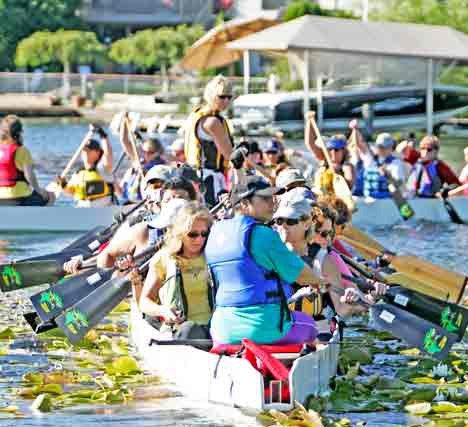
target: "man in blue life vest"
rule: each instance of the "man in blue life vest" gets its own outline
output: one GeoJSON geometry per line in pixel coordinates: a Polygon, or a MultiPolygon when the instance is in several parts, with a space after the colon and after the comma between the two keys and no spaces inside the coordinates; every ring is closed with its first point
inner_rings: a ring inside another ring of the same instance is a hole
{"type": "Polygon", "coordinates": [[[235,216],[231,219],[218,221],[212,226],[205,250],[205,254],[216,291],[215,309],[211,323],[211,333],[214,341],[220,343],[239,343],[244,337],[259,343],[275,343],[279,344],[306,343],[313,344],[317,335],[317,331],[313,318],[303,313],[288,311],[287,300],[291,292],[290,283],[296,282],[301,285],[317,286],[320,280],[317,274],[296,254],[287,248],[276,231],[265,224],[271,221],[274,209],[274,197],[280,190],[258,177],[250,177],[245,186],[238,189],[233,198],[235,216]]]}
{"type": "Polygon", "coordinates": [[[397,187],[406,181],[404,164],[399,158],[394,155],[395,142],[391,135],[387,133],[382,133],[377,136],[375,147],[375,151],[364,142],[358,142],[358,150],[364,166],[364,196],[379,199],[390,198],[389,181],[391,179],[397,187]]]}

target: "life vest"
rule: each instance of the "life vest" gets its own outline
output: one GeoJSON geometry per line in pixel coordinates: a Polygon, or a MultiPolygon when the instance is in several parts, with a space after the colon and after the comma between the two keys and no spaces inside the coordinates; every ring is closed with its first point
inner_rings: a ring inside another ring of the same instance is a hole
{"type": "Polygon", "coordinates": [[[142,197],[140,189],[141,185],[141,174],[133,170],[129,178],[123,182],[122,187],[122,197],[124,201],[129,202],[137,202],[142,200],[142,197]]]}
{"type": "Polygon", "coordinates": [[[333,172],[330,168],[329,169],[323,161],[314,177],[314,188],[318,190],[323,194],[334,194],[333,179],[333,172]]]}
{"type": "Polygon", "coordinates": [[[218,221],[212,226],[205,248],[205,255],[216,290],[216,306],[237,307],[244,307],[256,305],[280,304],[281,310],[279,328],[282,332],[284,317],[291,316],[287,307],[287,299],[292,295],[292,289],[290,285],[282,281],[274,271],[270,271],[258,265],[250,254],[250,240],[252,232],[258,222],[251,217],[239,215],[231,219],[218,221]]]}
{"type": "Polygon", "coordinates": [[[352,194],[355,196],[363,196],[364,188],[364,169],[363,162],[361,159],[356,163],[355,168],[355,180],[352,194]]]}
{"type": "Polygon", "coordinates": [[[203,108],[197,108],[189,117],[188,127],[186,132],[184,150],[187,164],[196,169],[206,168],[224,173],[228,168],[229,164],[229,160],[224,158],[218,150],[214,142],[210,140],[203,139],[198,135],[197,128],[202,119],[211,116],[217,117],[222,123],[232,143],[232,138],[230,128],[227,121],[219,114],[215,114],[208,112],[203,108]]]}
{"type": "Polygon", "coordinates": [[[19,145],[13,143],[8,144],[0,144],[0,187],[14,187],[18,181],[25,181],[24,173],[17,168],[15,162],[15,155],[19,145]]]}
{"type": "Polygon", "coordinates": [[[88,169],[83,169],[77,172],[79,176],[79,184],[74,188],[75,192],[74,193],[75,199],[80,200],[89,200],[89,201],[98,199],[112,195],[111,189],[109,185],[102,177],[95,168],[87,170],[88,169]]]}
{"type": "MultiPolygon", "coordinates": [[[[166,265],[166,279],[158,294],[160,302],[162,305],[173,308],[180,313],[180,317],[187,320],[188,311],[188,307],[186,291],[184,288],[182,273],[175,258],[170,257],[166,265]]],[[[211,311],[213,307],[212,291],[212,287],[207,284],[207,298],[211,311]]]]}
{"type": "Polygon", "coordinates": [[[391,196],[389,189],[389,183],[387,177],[379,172],[379,167],[390,164],[396,159],[392,154],[382,162],[376,160],[372,166],[365,168],[364,173],[364,190],[363,192],[365,197],[371,197],[377,199],[390,198],[391,196]]]}
{"type": "Polygon", "coordinates": [[[408,187],[412,192],[419,197],[433,197],[440,190],[442,186],[437,167],[438,161],[434,160],[424,164],[419,161],[413,166],[411,173],[408,179],[408,187]]]}
{"type": "Polygon", "coordinates": [[[155,228],[153,227],[149,224],[147,224],[148,232],[148,247],[151,247],[159,243],[164,235],[164,231],[161,229],[155,228]]]}

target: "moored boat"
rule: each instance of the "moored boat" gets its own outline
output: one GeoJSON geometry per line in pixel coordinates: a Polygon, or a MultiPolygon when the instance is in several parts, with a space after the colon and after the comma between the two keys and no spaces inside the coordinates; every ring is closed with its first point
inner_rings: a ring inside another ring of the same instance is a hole
{"type": "Polygon", "coordinates": [[[260,372],[255,369],[246,358],[216,354],[188,345],[158,345],[156,341],[168,339],[145,320],[134,302],[132,303],[131,318],[131,337],[142,360],[143,368],[175,384],[186,396],[196,399],[256,410],[289,410],[293,408],[295,400],[303,404],[310,395],[318,395],[328,390],[330,379],[336,375],[339,350],[339,341],[337,331],[329,341],[316,351],[300,357],[298,353],[280,353],[283,347],[278,347],[279,353],[273,353],[274,357],[290,367],[287,384],[280,381],[267,381],[260,372]],[[288,387],[289,398],[285,399],[284,386],[288,387]]]}
{"type": "Polygon", "coordinates": [[[86,232],[98,226],[108,226],[113,222],[114,216],[120,212],[121,208],[117,206],[105,207],[78,208],[70,206],[48,206],[42,207],[24,206],[2,206],[0,209],[0,231],[75,231],[86,232]]]}
{"type": "MultiPolygon", "coordinates": [[[[353,225],[386,226],[394,225],[403,221],[394,202],[390,199],[356,198],[356,206],[357,210],[353,215],[353,225]]],[[[450,223],[451,219],[444,205],[443,201],[437,198],[418,198],[407,200],[415,212],[415,214],[412,220],[420,220],[438,223],[450,223]]],[[[468,222],[468,197],[462,196],[448,199],[460,217],[463,221],[468,222]]]]}

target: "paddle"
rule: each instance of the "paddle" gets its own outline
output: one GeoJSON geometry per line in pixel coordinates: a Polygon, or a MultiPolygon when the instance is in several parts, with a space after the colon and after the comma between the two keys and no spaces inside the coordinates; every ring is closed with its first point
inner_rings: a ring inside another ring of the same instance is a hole
{"type": "MultiPolygon", "coordinates": [[[[412,255],[408,255],[404,256],[392,254],[389,250],[384,253],[391,259],[391,265],[398,271],[412,279],[425,284],[425,293],[433,297],[443,300],[447,299],[449,302],[459,303],[464,293],[468,281],[468,277],[458,273],[450,271],[412,255]]],[[[381,251],[370,247],[345,236],[341,238],[359,251],[369,254],[374,258],[385,254],[381,251]]]]}
{"type": "Polygon", "coordinates": [[[391,195],[392,200],[396,206],[401,217],[405,221],[409,219],[415,215],[415,213],[413,209],[409,203],[404,197],[399,188],[398,184],[391,174],[384,168],[384,173],[389,183],[388,187],[391,195]]]}
{"type": "Polygon", "coordinates": [[[449,201],[448,198],[449,192],[446,190],[442,190],[441,193],[441,197],[445,208],[452,222],[456,224],[462,225],[467,224],[466,222],[462,220],[455,208],[449,201]]]}
{"type": "MultiPolygon", "coordinates": [[[[85,336],[87,332],[97,324],[114,308],[127,296],[131,289],[131,281],[126,277],[118,277],[112,279],[100,286],[56,318],[57,326],[62,329],[72,344],[76,344],[85,336]]],[[[150,259],[138,267],[138,271],[142,274],[148,270],[150,259]]]]}
{"type": "MultiPolygon", "coordinates": [[[[42,321],[46,322],[58,316],[74,304],[84,298],[97,288],[110,280],[117,267],[107,269],[100,269],[84,272],[60,281],[49,288],[30,297],[31,303],[42,321]]],[[[135,262],[140,262],[145,261],[152,257],[162,244],[162,240],[155,245],[143,251],[135,257],[135,262]]]]}
{"type": "Polygon", "coordinates": [[[23,316],[26,321],[34,332],[34,333],[38,334],[57,328],[57,325],[53,319],[48,322],[42,322],[40,318],[36,312],[30,312],[28,313],[24,313],[23,316]]]}
{"type": "MultiPolygon", "coordinates": [[[[468,324],[468,310],[460,306],[442,301],[419,293],[411,290],[405,289],[397,284],[391,284],[385,295],[379,297],[386,302],[401,307],[406,311],[426,320],[434,323],[442,328],[447,332],[457,334],[458,340],[462,340],[468,324]]],[[[363,291],[373,290],[372,286],[362,279],[352,276],[341,274],[344,279],[354,283],[363,291]]]]}
{"type": "Polygon", "coordinates": [[[67,261],[76,256],[83,256],[83,260],[88,260],[92,262],[84,263],[85,267],[93,266],[93,262],[89,258],[93,256],[93,252],[110,239],[114,234],[119,226],[133,213],[146,202],[141,201],[125,213],[122,213],[115,223],[103,230],[99,227],[87,233],[59,252],[16,261],[9,263],[0,265],[0,288],[3,292],[7,292],[45,284],[46,283],[56,283],[65,273],[63,270],[63,264],[67,261]]]}
{"type": "Polygon", "coordinates": [[[323,153],[328,167],[333,173],[333,187],[335,194],[343,200],[347,204],[348,208],[352,211],[354,210],[354,203],[351,192],[347,183],[343,176],[339,175],[335,170],[325,143],[324,142],[315,120],[315,112],[309,112],[308,117],[312,127],[316,136],[317,141],[323,153]]]}

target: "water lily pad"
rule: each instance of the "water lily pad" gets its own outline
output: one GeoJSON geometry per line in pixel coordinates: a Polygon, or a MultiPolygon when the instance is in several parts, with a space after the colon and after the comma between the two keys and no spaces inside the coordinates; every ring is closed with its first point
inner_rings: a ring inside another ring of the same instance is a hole
{"type": "Polygon", "coordinates": [[[432,401],[435,397],[437,393],[436,393],[435,389],[431,388],[419,388],[421,389],[412,390],[408,395],[406,399],[408,402],[423,401],[428,402],[432,401]]]}
{"type": "Polygon", "coordinates": [[[413,415],[423,415],[428,414],[431,410],[432,408],[430,403],[426,402],[422,403],[418,403],[407,405],[404,408],[407,412],[413,415]]]}
{"type": "Polygon", "coordinates": [[[0,340],[7,340],[14,339],[16,335],[12,328],[8,327],[0,331],[0,340]]]}
{"type": "Polygon", "coordinates": [[[116,359],[110,364],[106,365],[105,372],[111,375],[125,375],[135,373],[139,373],[140,371],[137,362],[133,357],[129,356],[123,356],[116,359]]]}
{"type": "Polygon", "coordinates": [[[35,372],[30,372],[22,376],[22,381],[27,383],[36,384],[43,384],[44,382],[44,375],[43,373],[35,372]]]}
{"type": "Polygon", "coordinates": [[[433,405],[432,407],[432,411],[436,413],[457,412],[461,412],[463,411],[463,407],[447,401],[442,401],[444,402],[439,402],[433,405]]]}
{"type": "Polygon", "coordinates": [[[31,406],[32,409],[35,410],[42,412],[50,412],[52,409],[52,400],[49,394],[39,394],[34,401],[31,406]]]}

